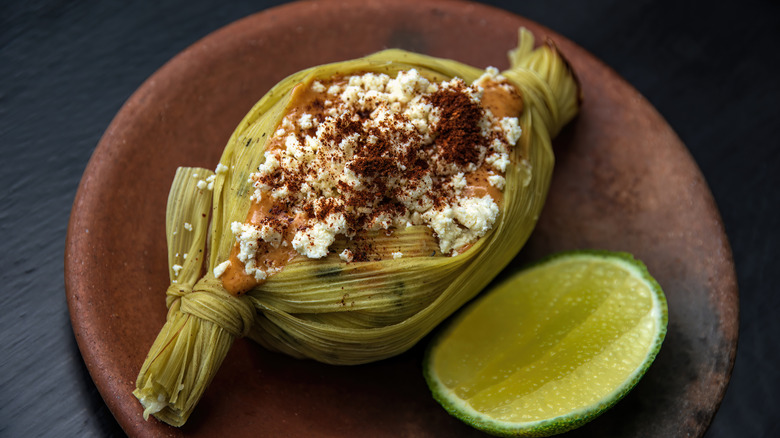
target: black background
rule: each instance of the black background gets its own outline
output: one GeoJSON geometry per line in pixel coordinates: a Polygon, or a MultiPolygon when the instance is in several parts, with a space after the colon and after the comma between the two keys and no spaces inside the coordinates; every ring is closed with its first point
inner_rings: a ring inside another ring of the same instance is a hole
{"type": "MultiPolygon", "coordinates": [[[[65,436],[120,436],[124,434],[106,407],[89,376],[73,336],[64,292],[63,263],[66,229],[72,203],[81,175],[102,133],[125,100],[166,61],[207,34],[235,20],[283,2],[263,1],[199,1],[169,0],[156,2],[68,1],[1,1],[0,6],[0,237],[0,351],[0,437],[65,436]]],[[[740,290],[740,340],[731,383],[706,437],[780,437],[778,323],[780,297],[774,274],[780,254],[780,121],[780,61],[780,5],[775,1],[714,2],[590,0],[483,1],[531,19],[573,40],[617,71],[655,106],[687,145],[711,188],[732,247],[740,290]]]]}

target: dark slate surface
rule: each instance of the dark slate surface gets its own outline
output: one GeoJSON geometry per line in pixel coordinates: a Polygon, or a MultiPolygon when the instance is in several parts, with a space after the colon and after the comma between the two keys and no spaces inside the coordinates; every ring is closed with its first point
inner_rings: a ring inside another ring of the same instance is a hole
{"type": "MultiPolygon", "coordinates": [[[[216,1],[108,2],[103,1],[7,0],[0,4],[0,201],[0,279],[3,286],[0,321],[0,437],[68,436],[124,436],[97,392],[78,351],[69,320],[63,281],[63,254],[68,217],[79,179],[100,137],[121,105],[150,74],[181,50],[211,32],[239,18],[282,2],[260,1],[220,2],[216,1]]],[[[711,187],[733,249],[740,290],[740,340],[731,385],[706,437],[780,437],[777,333],[780,298],[773,277],[780,254],[780,145],[778,57],[780,42],[780,5],[774,1],[710,2],[592,0],[588,2],[556,0],[529,0],[521,2],[485,1],[541,23],[578,43],[617,71],[653,103],[687,145],[711,187]]]]}

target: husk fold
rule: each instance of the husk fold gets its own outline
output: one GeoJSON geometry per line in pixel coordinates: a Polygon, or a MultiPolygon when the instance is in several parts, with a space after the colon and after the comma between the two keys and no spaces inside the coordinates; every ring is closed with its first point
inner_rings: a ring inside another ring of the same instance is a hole
{"type": "Polygon", "coordinates": [[[354,60],[311,68],[289,76],[274,87],[248,113],[231,136],[219,162],[230,170],[216,174],[212,196],[191,187],[205,169],[180,169],[173,184],[167,212],[169,264],[175,264],[175,253],[209,250],[205,276],[200,276],[204,257],[186,260],[168,291],[169,318],[151,350],[138,377],[136,395],[145,407],[145,412],[177,427],[185,422],[236,337],[247,336],[270,349],[331,364],[359,364],[386,358],[406,351],[455,310],[482,290],[515,256],[533,230],[547,194],[554,161],[551,140],[578,112],[580,96],[576,77],[551,42],[535,49],[532,34],[521,28],[518,48],[509,53],[511,67],[503,73],[522,93],[524,109],[518,120],[524,132],[512,153],[512,164],[507,168],[502,211],[493,229],[465,252],[455,257],[442,257],[429,250],[438,247],[426,227],[411,227],[388,236],[381,233],[371,236],[375,245],[403,248],[404,258],[369,262],[344,263],[333,253],[319,261],[298,257],[264,283],[240,298],[229,295],[213,275],[214,266],[227,259],[235,240],[229,224],[246,219],[253,189],[248,177],[262,163],[265,141],[272,135],[287,110],[294,86],[337,75],[368,72],[394,73],[414,68],[429,79],[439,81],[459,77],[470,83],[485,71],[456,62],[392,49],[354,60]],[[181,223],[189,221],[194,227],[192,232],[181,231],[181,223]],[[210,231],[202,217],[210,210],[210,231]]]}

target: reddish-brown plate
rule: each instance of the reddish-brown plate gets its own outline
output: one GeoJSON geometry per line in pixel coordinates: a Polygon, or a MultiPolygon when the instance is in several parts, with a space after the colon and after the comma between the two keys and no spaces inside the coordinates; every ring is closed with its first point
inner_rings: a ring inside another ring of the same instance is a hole
{"type": "Polygon", "coordinates": [[[669,308],[669,332],[658,358],[639,385],[612,410],[569,436],[703,436],[722,398],[733,364],[737,339],[738,293],[730,248],[713,197],[690,154],[666,122],[637,91],[582,48],[538,24],[494,8],[456,1],[413,0],[397,2],[353,0],[293,3],[247,17],[204,38],[168,62],[133,94],[106,130],[84,174],[72,210],[66,249],[66,288],[72,323],[83,358],[105,402],[130,436],[476,436],[480,434],[447,415],[430,396],[421,374],[422,344],[395,358],[364,366],[338,367],[294,359],[266,351],[245,339],[237,341],[188,423],[180,429],[142,418],[140,405],[131,393],[141,363],[165,319],[164,293],[167,283],[164,217],[167,192],[177,166],[215,167],[230,133],[256,100],[285,75],[313,65],[356,57],[394,46],[480,66],[507,67],[506,51],[514,47],[518,26],[528,26],[540,39],[551,37],[570,60],[581,81],[585,99],[581,114],[555,142],[557,162],[549,198],[535,234],[510,269],[559,249],[594,248],[629,251],[646,263],[667,294],[669,308]]]}

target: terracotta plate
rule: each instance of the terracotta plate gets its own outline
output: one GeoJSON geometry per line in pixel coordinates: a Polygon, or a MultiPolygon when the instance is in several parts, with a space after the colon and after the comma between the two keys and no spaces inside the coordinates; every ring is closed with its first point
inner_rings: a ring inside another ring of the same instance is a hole
{"type": "Polygon", "coordinates": [[[507,67],[506,52],[515,45],[517,27],[527,26],[540,38],[552,36],[579,74],[585,94],[581,115],[556,141],[557,163],[549,199],[535,234],[512,267],[554,251],[577,248],[598,248],[628,251],[645,261],[668,295],[670,323],[668,337],[656,362],[633,392],[610,411],[572,436],[702,436],[718,407],[731,372],[737,337],[737,289],[732,258],[717,208],[697,166],[674,132],[642,96],[603,64],[571,42],[528,20],[488,7],[466,3],[423,0],[395,2],[353,1],[295,3],[258,13],[219,30],[178,55],[144,83],[119,112],[101,140],[82,179],[73,208],[66,250],[66,287],[72,323],[83,357],[103,398],[126,432],[132,436],[190,435],[195,436],[472,436],[480,434],[447,415],[431,398],[421,375],[421,345],[399,357],[366,366],[338,367],[293,359],[266,351],[248,341],[238,340],[189,422],[181,430],[141,418],[141,407],[131,394],[139,367],[165,319],[164,293],[167,283],[164,216],[167,193],[177,165],[215,167],[228,137],[243,115],[272,85],[290,73],[317,64],[357,57],[388,47],[398,47],[481,66],[507,67]]]}

